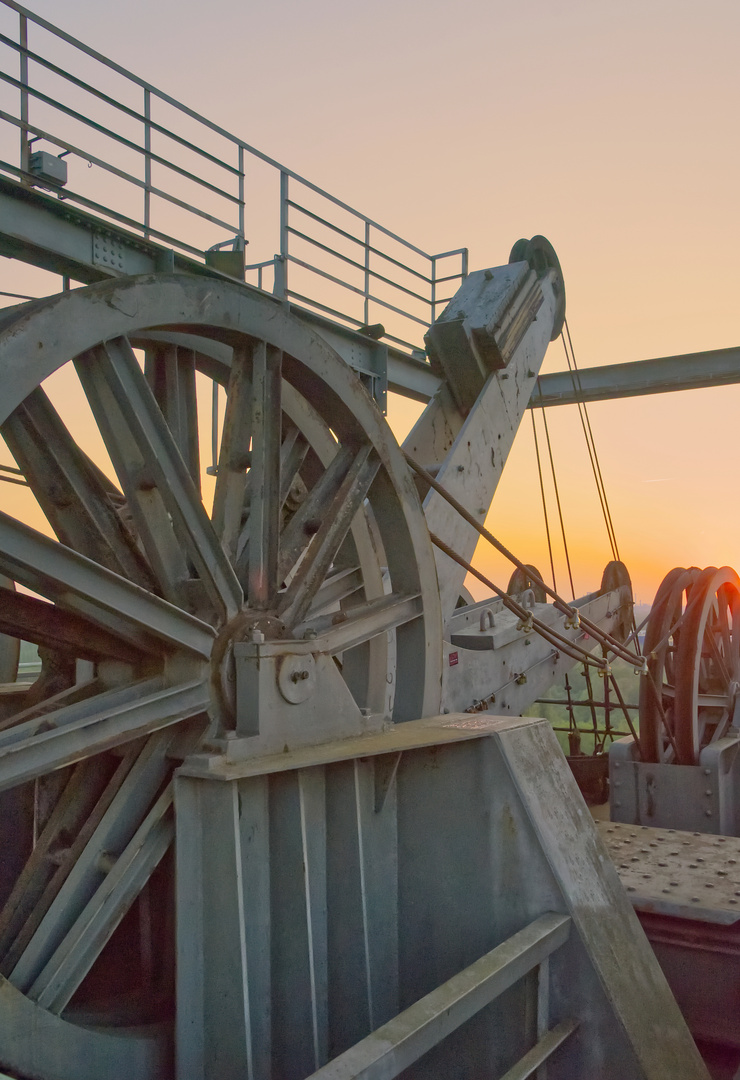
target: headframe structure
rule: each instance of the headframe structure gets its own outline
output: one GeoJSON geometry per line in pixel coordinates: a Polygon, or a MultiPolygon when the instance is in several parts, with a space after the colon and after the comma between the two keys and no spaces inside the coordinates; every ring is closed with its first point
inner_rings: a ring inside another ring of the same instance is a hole
{"type": "MultiPolygon", "coordinates": [[[[564,317],[565,287],[555,252],[542,236],[517,243],[503,266],[470,272],[465,248],[430,256],[15,3],[1,0],[18,31],[0,38],[18,68],[0,73],[18,105],[0,119],[20,142],[19,164],[0,162],[0,252],[64,277],[62,292],[7,307],[0,323],[0,433],[15,462],[4,474],[29,489],[46,522],[41,530],[12,513],[0,512],[2,712],[0,716],[0,786],[5,806],[0,904],[0,1068],[37,1080],[286,1078],[541,1076],[562,1077],[705,1077],[704,1066],[546,721],[520,718],[539,695],[596,648],[626,649],[632,592],[622,564],[608,566],[600,590],[569,604],[551,603],[522,565],[506,594],[471,603],[464,581],[517,429],[532,401],[542,360],[564,317]],[[274,175],[279,197],[278,254],[246,263],[252,167],[274,175]],[[401,447],[382,416],[389,389],[429,403],[401,447]],[[43,666],[34,684],[17,680],[19,638],[38,644],[43,666]],[[64,410],[56,388],[63,378],[85,404],[64,410]]],[[[655,387],[698,378],[689,357],[651,363],[655,387]]],[[[581,374],[591,393],[646,384],[625,371],[581,374]]],[[[568,396],[554,375],[541,377],[540,398],[568,396]]]]}

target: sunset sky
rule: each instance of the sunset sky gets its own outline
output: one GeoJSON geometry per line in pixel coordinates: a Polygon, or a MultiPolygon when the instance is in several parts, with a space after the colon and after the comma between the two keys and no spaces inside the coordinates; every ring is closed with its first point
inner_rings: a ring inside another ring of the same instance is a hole
{"type": "MultiPolygon", "coordinates": [[[[126,5],[93,0],[32,0],[32,9],[430,252],[468,245],[471,269],[505,263],[514,240],[543,232],[554,244],[564,269],[569,327],[581,367],[740,345],[737,264],[740,247],[737,43],[740,38],[740,4],[735,0],[647,0],[543,2],[376,0],[365,5],[331,0],[254,2],[174,0],[127,0],[126,5]]],[[[649,602],[663,574],[676,565],[740,564],[740,503],[736,489],[740,386],[596,404],[589,410],[622,557],[631,571],[637,600],[649,602]]],[[[596,587],[610,554],[576,409],[559,407],[548,414],[577,593],[596,587]]],[[[548,569],[530,423],[526,418],[487,525],[526,561],[548,569]]],[[[45,292],[41,275],[2,261],[2,288],[45,292]]],[[[479,549],[480,565],[504,585],[509,571],[479,549]]],[[[565,367],[562,345],[551,344],[544,371],[565,367]]],[[[390,417],[400,433],[411,420],[396,403],[390,417]]],[[[558,586],[568,592],[558,548],[558,586]]]]}

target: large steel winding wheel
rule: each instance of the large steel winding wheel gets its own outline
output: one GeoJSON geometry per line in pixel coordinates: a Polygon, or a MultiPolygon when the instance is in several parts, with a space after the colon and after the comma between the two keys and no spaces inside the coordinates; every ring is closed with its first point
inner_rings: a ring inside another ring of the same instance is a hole
{"type": "MultiPolygon", "coordinates": [[[[0,723],[0,787],[11,810],[0,823],[4,862],[20,869],[0,885],[0,1065],[43,1080],[127,1080],[168,1075],[173,1009],[173,819],[170,775],[180,759],[199,745],[227,745],[236,733],[233,645],[240,641],[307,639],[320,642],[354,726],[429,715],[439,709],[441,626],[434,557],[416,492],[392,435],[359,381],[331,349],[279,305],[242,287],[175,275],[103,283],[14,309],[0,328],[1,430],[57,540],[0,513],[0,572],[25,590],[1,589],[1,630],[40,645],[45,669],[23,703],[0,723]],[[87,458],[40,384],[67,362],[74,365],[115,474],[87,458]],[[228,388],[211,518],[201,502],[196,370],[228,388]]],[[[300,710],[302,671],[287,675],[287,700],[294,689],[300,710]]],[[[270,719],[256,717],[251,731],[270,719]]]]}
{"type": "Polygon", "coordinates": [[[740,699],[740,578],[730,567],[709,567],[702,571],[696,568],[676,568],[667,575],[657,592],[647,626],[644,651],[648,659],[649,676],[641,681],[640,712],[640,740],[644,760],[652,762],[672,762],[683,765],[696,765],[705,746],[726,736],[733,725],[737,728],[740,699]]]}

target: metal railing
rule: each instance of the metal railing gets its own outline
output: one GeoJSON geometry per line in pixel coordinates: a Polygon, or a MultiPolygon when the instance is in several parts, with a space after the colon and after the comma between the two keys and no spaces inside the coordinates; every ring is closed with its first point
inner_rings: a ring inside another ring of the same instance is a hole
{"type": "Polygon", "coordinates": [[[0,172],[69,201],[104,221],[195,259],[207,261],[206,252],[228,247],[258,255],[246,267],[248,281],[356,328],[382,322],[388,339],[405,349],[415,349],[422,332],[442,310],[467,272],[467,248],[431,255],[333,196],[14,1],[0,0],[0,172]],[[32,156],[39,148],[69,163],[69,181],[62,184],[40,175],[32,156]],[[277,185],[279,216],[271,222],[262,211],[277,185]]]}
{"type": "Polygon", "coordinates": [[[417,1061],[531,971],[537,969],[536,1043],[499,1080],[523,1080],[536,1074],[542,1076],[539,1069],[578,1028],[578,1020],[566,1019],[550,1029],[549,956],[568,939],[571,917],[551,913],[542,916],[346,1051],[313,1073],[307,1080],[391,1080],[417,1061]]]}

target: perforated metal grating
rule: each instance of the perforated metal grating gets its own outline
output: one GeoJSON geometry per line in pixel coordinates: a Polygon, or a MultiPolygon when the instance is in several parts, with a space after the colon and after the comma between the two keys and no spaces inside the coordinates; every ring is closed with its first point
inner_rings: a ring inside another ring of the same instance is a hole
{"type": "Polygon", "coordinates": [[[727,925],[740,921],[740,838],[597,821],[598,831],[607,848],[634,907],[639,910],[727,925]]]}

